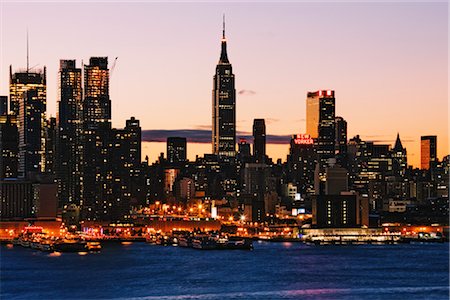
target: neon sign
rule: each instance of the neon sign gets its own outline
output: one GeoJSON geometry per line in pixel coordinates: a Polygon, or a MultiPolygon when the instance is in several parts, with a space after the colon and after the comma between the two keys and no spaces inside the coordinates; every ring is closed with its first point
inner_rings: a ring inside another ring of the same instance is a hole
{"type": "Polygon", "coordinates": [[[297,144],[304,144],[309,145],[314,143],[314,141],[309,134],[298,134],[294,136],[294,143],[297,144]]]}

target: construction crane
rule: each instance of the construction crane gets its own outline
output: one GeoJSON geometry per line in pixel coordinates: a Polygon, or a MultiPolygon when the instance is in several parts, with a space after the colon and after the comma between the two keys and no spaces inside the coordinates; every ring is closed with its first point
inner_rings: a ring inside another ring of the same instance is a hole
{"type": "Polygon", "coordinates": [[[110,69],[110,73],[109,71],[110,75],[109,73],[110,78],[112,77],[113,73],[114,70],[117,62],[118,57],[117,56],[114,60],[114,61],[110,69]]]}

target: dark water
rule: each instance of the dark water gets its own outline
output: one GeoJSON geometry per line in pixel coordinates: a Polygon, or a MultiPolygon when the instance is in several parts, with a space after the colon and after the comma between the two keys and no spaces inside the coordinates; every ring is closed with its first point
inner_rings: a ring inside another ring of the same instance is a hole
{"type": "Polygon", "coordinates": [[[449,244],[375,245],[353,246],[311,246],[294,243],[264,243],[258,242],[253,251],[202,251],[184,248],[155,246],[143,243],[106,245],[101,253],[82,256],[77,254],[67,253],[57,256],[17,246],[13,248],[1,246],[1,299],[8,299],[182,299],[413,299],[449,299],[449,244]]]}

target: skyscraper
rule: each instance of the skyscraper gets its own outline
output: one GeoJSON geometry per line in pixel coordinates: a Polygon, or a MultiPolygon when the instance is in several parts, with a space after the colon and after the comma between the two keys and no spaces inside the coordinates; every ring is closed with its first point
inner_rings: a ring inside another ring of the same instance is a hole
{"type": "Polygon", "coordinates": [[[19,115],[20,103],[23,98],[24,93],[29,90],[36,90],[36,96],[41,102],[45,102],[46,98],[46,67],[40,70],[31,71],[28,67],[24,70],[20,70],[19,72],[12,73],[12,66],[10,66],[10,111],[15,115],[19,115]]]}
{"type": "Polygon", "coordinates": [[[421,136],[421,169],[428,170],[433,168],[437,161],[437,136],[421,136]]]}
{"type": "Polygon", "coordinates": [[[307,134],[299,134],[291,136],[290,149],[288,159],[288,175],[289,181],[294,183],[297,187],[298,191],[303,195],[312,193],[314,186],[314,171],[317,160],[314,144],[314,140],[307,134]]]}
{"type": "Polygon", "coordinates": [[[0,118],[0,178],[14,178],[18,176],[18,135],[17,120],[15,115],[10,114],[8,115],[1,115],[0,118]]]}
{"type": "Polygon", "coordinates": [[[403,148],[402,143],[400,139],[399,133],[398,133],[394,147],[391,152],[392,152],[393,164],[393,170],[395,175],[398,176],[402,176],[405,174],[407,166],[407,153],[406,148],[403,148]]]}
{"type": "Polygon", "coordinates": [[[240,159],[243,160],[247,159],[251,156],[250,145],[245,139],[241,139],[239,142],[238,147],[238,154],[240,159]]]}
{"type": "Polygon", "coordinates": [[[111,158],[113,182],[113,197],[107,208],[108,215],[103,217],[112,220],[120,220],[128,212],[132,201],[136,206],[139,190],[142,186],[139,181],[141,166],[141,129],[139,121],[133,117],[126,121],[126,126],[122,129],[113,129],[114,140],[113,143],[113,149],[111,149],[112,159],[111,158]]]}
{"type": "Polygon", "coordinates": [[[17,177],[18,165],[18,135],[17,120],[16,116],[12,114],[8,114],[7,105],[7,96],[0,96],[0,179],[5,178],[17,177]]]}
{"type": "Polygon", "coordinates": [[[8,100],[7,96],[0,96],[0,116],[4,116],[8,114],[7,104],[7,100],[8,100]]]}
{"type": "Polygon", "coordinates": [[[330,90],[320,90],[316,92],[308,92],[306,101],[307,119],[307,133],[313,138],[317,138],[317,151],[318,159],[321,169],[325,167],[329,158],[333,158],[335,155],[335,100],[334,91],[330,90]]]}
{"type": "Polygon", "coordinates": [[[225,21],[223,24],[223,35],[221,43],[221,53],[214,77],[214,85],[212,95],[212,148],[213,154],[225,156],[230,156],[234,157],[236,153],[236,96],[234,76],[232,72],[232,67],[227,56],[227,42],[225,36],[225,21]]]}
{"type": "Polygon", "coordinates": [[[19,157],[18,176],[23,177],[43,172],[45,168],[45,142],[46,106],[46,69],[32,71],[28,68],[12,74],[12,66],[10,66],[10,107],[11,113],[17,117],[17,123],[19,134],[19,157]]]}
{"type": "Polygon", "coordinates": [[[19,141],[19,167],[18,169],[19,177],[23,177],[27,178],[36,175],[45,171],[45,147],[46,107],[46,98],[45,93],[40,95],[40,91],[36,89],[29,89],[23,93],[23,98],[20,102],[20,105],[18,117],[19,141]]]}
{"type": "Polygon", "coordinates": [[[338,116],[338,117],[335,118],[335,131],[336,129],[335,138],[335,152],[337,161],[341,166],[346,167],[347,157],[347,123],[344,118],[338,116]]]}
{"type": "Polygon", "coordinates": [[[167,140],[167,161],[172,164],[176,164],[181,162],[185,162],[187,153],[186,148],[186,138],[180,137],[168,137],[167,140]]]}
{"type": "Polygon", "coordinates": [[[45,141],[45,174],[53,176],[55,173],[57,164],[56,163],[57,154],[56,151],[57,135],[56,118],[52,117],[46,120],[44,135],[45,141]]]}
{"type": "Polygon", "coordinates": [[[82,168],[83,147],[82,142],[83,127],[82,126],[83,117],[82,86],[82,73],[81,68],[76,68],[76,60],[60,60],[60,67],[58,75],[58,82],[59,86],[58,95],[58,102],[57,125],[58,129],[57,138],[57,168],[56,173],[59,186],[59,199],[61,207],[66,204],[73,203],[79,205],[79,201],[81,196],[83,177],[81,172],[82,168]]]}
{"type": "Polygon", "coordinates": [[[83,110],[82,118],[83,120],[83,165],[82,169],[83,183],[83,193],[80,202],[82,206],[82,217],[88,220],[99,219],[108,219],[109,207],[113,197],[112,182],[113,181],[111,159],[112,140],[113,140],[111,128],[111,101],[109,97],[109,80],[108,57],[91,57],[89,61],[89,65],[84,65],[84,87],[83,110]]]}
{"type": "Polygon", "coordinates": [[[253,135],[254,139],[253,148],[253,154],[255,158],[257,163],[265,163],[266,149],[266,133],[265,120],[263,119],[254,119],[253,128],[253,135]]]}

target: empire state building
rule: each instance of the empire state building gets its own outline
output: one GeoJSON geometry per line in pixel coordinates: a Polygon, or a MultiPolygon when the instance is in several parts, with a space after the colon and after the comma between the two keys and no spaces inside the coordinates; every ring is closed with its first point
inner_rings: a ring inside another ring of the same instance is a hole
{"type": "Polygon", "coordinates": [[[225,20],[223,23],[223,35],[221,43],[221,52],[220,59],[216,67],[216,71],[214,77],[214,85],[212,93],[212,148],[213,154],[224,156],[234,157],[236,152],[236,96],[234,75],[232,72],[232,67],[227,56],[227,42],[225,36],[225,20]]]}

